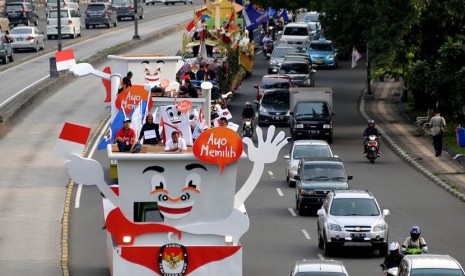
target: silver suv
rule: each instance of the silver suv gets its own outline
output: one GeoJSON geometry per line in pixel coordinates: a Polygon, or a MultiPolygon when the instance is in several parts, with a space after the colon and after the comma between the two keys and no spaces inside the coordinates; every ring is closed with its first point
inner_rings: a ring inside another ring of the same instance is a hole
{"type": "Polygon", "coordinates": [[[390,214],[389,210],[385,209],[381,211],[378,203],[371,193],[367,191],[355,190],[339,190],[328,193],[324,203],[317,213],[318,217],[318,229],[319,247],[324,250],[325,256],[331,255],[336,249],[345,246],[364,244],[371,244],[373,248],[378,249],[380,256],[385,256],[388,251],[388,225],[384,217],[390,214]]]}

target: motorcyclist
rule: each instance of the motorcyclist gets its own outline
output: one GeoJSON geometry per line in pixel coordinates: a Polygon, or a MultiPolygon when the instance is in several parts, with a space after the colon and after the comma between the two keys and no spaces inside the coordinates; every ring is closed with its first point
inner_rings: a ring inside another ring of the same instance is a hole
{"type": "Polygon", "coordinates": [[[273,39],[270,33],[268,32],[262,40],[263,45],[264,44],[268,43],[272,43],[273,41],[273,39]]]}
{"type": "Polygon", "coordinates": [[[407,237],[404,242],[402,246],[402,253],[405,254],[410,254],[409,249],[416,249],[421,250],[421,253],[427,253],[428,251],[427,245],[425,240],[421,237],[420,236],[421,232],[419,227],[417,226],[413,226],[410,231],[410,237],[407,237]]]}
{"type": "Polygon", "coordinates": [[[389,270],[390,268],[399,267],[400,263],[402,260],[404,256],[400,251],[400,246],[398,242],[392,242],[389,246],[389,255],[385,257],[384,261],[381,265],[383,268],[383,270],[389,270]]]}
{"type": "Polygon", "coordinates": [[[255,116],[255,111],[250,102],[246,102],[244,109],[243,109],[241,117],[243,121],[242,127],[242,131],[246,130],[245,129],[245,124],[244,120],[246,119],[250,119],[251,123],[252,131],[253,134],[254,128],[254,123],[253,123],[255,116]]]}
{"type": "MultiPolygon", "coordinates": [[[[363,137],[364,137],[363,150],[364,155],[366,156],[367,152],[367,148],[368,138],[370,135],[374,135],[377,137],[381,136],[381,135],[378,129],[376,128],[374,120],[368,120],[368,127],[364,130],[363,137]]],[[[379,155],[379,148],[378,150],[378,157],[379,155]]]]}

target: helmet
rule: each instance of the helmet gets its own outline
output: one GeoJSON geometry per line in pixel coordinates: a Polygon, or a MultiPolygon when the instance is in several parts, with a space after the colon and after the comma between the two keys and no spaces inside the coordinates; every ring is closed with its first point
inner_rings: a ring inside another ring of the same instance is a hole
{"type": "Polygon", "coordinates": [[[397,242],[394,242],[390,243],[389,247],[389,251],[395,251],[399,250],[399,243],[397,242]]]}
{"type": "Polygon", "coordinates": [[[413,240],[417,240],[419,237],[421,233],[420,228],[417,226],[413,226],[410,231],[410,235],[413,240]]]}
{"type": "Polygon", "coordinates": [[[374,128],[375,124],[375,121],[373,120],[368,120],[368,122],[367,122],[369,126],[372,125],[373,125],[374,128]]]}
{"type": "Polygon", "coordinates": [[[246,102],[245,106],[248,107],[248,106],[252,106],[253,105],[249,102],[246,102]]]}

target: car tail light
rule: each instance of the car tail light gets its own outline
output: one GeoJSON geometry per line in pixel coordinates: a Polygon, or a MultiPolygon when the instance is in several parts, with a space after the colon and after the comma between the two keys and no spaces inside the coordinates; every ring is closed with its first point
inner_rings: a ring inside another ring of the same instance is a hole
{"type": "Polygon", "coordinates": [[[28,36],[26,40],[34,40],[34,37],[32,36],[28,36]]]}

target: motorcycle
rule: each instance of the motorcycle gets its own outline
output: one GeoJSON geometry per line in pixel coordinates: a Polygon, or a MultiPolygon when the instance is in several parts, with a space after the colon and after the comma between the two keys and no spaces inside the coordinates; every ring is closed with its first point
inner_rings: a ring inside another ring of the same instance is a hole
{"type": "Polygon", "coordinates": [[[266,57],[266,58],[270,59],[271,55],[272,51],[273,53],[274,46],[273,41],[268,41],[263,44],[263,52],[266,57]]]}
{"type": "Polygon", "coordinates": [[[225,94],[221,94],[218,98],[214,99],[211,100],[211,110],[214,111],[223,109],[227,109],[229,101],[231,100],[233,96],[233,92],[229,91],[231,92],[229,92],[225,94]]]}
{"type": "Polygon", "coordinates": [[[252,119],[250,118],[244,118],[243,121],[242,131],[242,135],[243,137],[247,137],[252,138],[253,136],[253,130],[252,119]]]}
{"type": "Polygon", "coordinates": [[[379,157],[379,143],[378,141],[379,137],[375,135],[370,135],[367,137],[365,137],[366,157],[370,162],[370,163],[374,164],[375,159],[378,157],[379,157]]]}

